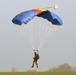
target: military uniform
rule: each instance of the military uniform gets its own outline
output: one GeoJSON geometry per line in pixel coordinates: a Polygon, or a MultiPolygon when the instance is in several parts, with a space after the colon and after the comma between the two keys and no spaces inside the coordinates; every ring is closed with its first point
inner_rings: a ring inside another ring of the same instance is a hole
{"type": "Polygon", "coordinates": [[[37,62],[39,58],[39,53],[38,55],[35,51],[34,56],[33,60],[34,59],[33,61],[32,68],[34,67],[34,63],[35,63],[37,68],[38,68],[38,63],[37,62]]]}

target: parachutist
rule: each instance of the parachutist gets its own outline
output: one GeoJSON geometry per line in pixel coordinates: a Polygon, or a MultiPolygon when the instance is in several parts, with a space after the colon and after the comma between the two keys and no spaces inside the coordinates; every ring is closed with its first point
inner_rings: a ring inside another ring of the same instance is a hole
{"type": "Polygon", "coordinates": [[[38,68],[38,63],[37,62],[39,58],[39,54],[35,52],[34,53],[33,62],[31,67],[33,68],[34,66],[34,62],[36,64],[36,68],[38,68]]]}

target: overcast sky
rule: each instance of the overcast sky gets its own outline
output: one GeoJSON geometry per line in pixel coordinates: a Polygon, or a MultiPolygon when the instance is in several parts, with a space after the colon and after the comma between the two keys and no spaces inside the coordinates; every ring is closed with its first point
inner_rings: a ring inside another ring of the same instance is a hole
{"type": "MultiPolygon", "coordinates": [[[[76,7],[76,0],[1,0],[0,3],[0,72],[5,71],[11,71],[12,66],[13,67],[16,67],[18,71],[26,71],[31,69],[32,59],[33,55],[33,51],[30,45],[27,41],[27,40],[24,35],[19,32],[18,28],[19,27],[12,23],[12,18],[17,14],[23,11],[30,10],[28,9],[41,8],[51,6],[55,5],[53,4],[57,4],[59,5],[59,9],[57,10],[51,9],[49,10],[58,15],[59,15],[62,20],[63,20],[63,24],[53,35],[46,43],[41,49],[39,52],[40,56],[40,60],[39,61],[38,60],[39,66],[38,70],[41,71],[47,70],[52,67],[55,66],[60,65],[58,64],[68,63],[73,66],[76,66],[76,21],[76,7]]],[[[35,67],[34,69],[36,69],[35,67]]]]}

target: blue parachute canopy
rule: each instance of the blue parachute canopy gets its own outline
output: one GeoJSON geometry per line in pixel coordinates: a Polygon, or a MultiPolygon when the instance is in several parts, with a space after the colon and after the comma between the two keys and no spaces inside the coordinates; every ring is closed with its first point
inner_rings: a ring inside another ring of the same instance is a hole
{"type": "Polygon", "coordinates": [[[49,23],[50,21],[53,25],[57,25],[61,26],[63,24],[61,19],[55,14],[49,11],[50,10],[42,9],[32,9],[34,10],[29,10],[21,13],[15,16],[12,20],[13,23],[19,25],[26,24],[32,19],[36,16],[41,17],[44,19],[47,19],[49,23]]]}

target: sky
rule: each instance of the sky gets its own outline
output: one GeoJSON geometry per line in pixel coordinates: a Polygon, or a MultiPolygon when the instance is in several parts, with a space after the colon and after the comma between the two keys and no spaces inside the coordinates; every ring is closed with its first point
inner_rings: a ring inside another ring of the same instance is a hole
{"type": "Polygon", "coordinates": [[[76,21],[76,8],[75,10],[76,4],[76,0],[1,0],[0,3],[0,72],[4,72],[11,71],[13,66],[17,68],[17,71],[25,71],[32,70],[31,67],[31,66],[33,59],[33,51],[30,45],[24,35],[19,32],[18,26],[12,23],[12,18],[17,14],[23,11],[24,11],[37,8],[44,8],[49,6],[53,6],[54,4],[58,4],[59,6],[58,10],[51,9],[49,10],[56,14],[60,16],[60,17],[63,21],[63,24],[53,35],[46,43],[41,49],[39,52],[40,56],[40,58],[38,62],[39,66],[39,68],[38,69],[34,68],[34,70],[45,71],[51,68],[60,64],[67,63],[75,67],[76,65],[76,21]]]}

